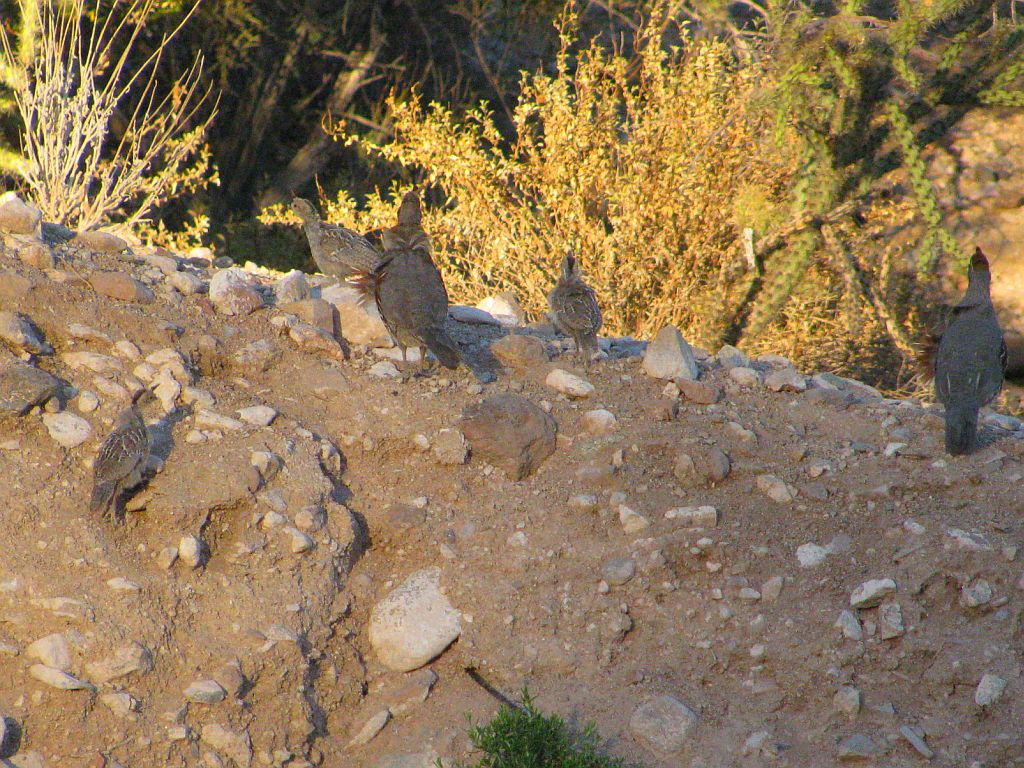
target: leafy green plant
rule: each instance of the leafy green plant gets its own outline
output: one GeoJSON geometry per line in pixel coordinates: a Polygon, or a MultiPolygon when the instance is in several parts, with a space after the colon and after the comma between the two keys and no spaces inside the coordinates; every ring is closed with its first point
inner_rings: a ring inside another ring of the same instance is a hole
{"type": "Polygon", "coordinates": [[[594,725],[589,725],[581,732],[575,732],[558,716],[545,714],[536,708],[528,690],[524,688],[521,707],[502,706],[496,716],[488,723],[472,727],[469,732],[470,741],[480,756],[472,766],[460,764],[460,768],[626,768],[622,760],[604,755],[599,751],[599,740],[594,725]]]}

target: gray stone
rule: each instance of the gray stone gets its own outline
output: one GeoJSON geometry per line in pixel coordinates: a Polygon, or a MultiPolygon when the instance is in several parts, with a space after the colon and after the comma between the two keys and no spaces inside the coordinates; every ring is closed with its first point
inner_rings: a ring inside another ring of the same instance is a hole
{"type": "Polygon", "coordinates": [[[838,754],[839,760],[846,761],[869,760],[879,755],[881,751],[871,738],[863,734],[857,734],[852,735],[839,744],[838,754]]]}
{"type": "Polygon", "coordinates": [[[590,397],[595,391],[595,387],[588,381],[561,368],[552,369],[544,380],[546,385],[570,398],[578,399],[590,397]]]}
{"type": "Polygon", "coordinates": [[[124,239],[110,232],[99,230],[90,230],[77,232],[73,238],[74,242],[96,252],[118,253],[126,249],[128,245],[124,239]]]}
{"type": "Polygon", "coordinates": [[[464,412],[460,423],[463,432],[470,441],[474,457],[492,464],[504,470],[511,479],[520,480],[535,472],[542,462],[553,453],[556,447],[557,424],[551,416],[525,398],[512,394],[502,394],[487,398],[482,403],[468,407],[464,412]]]}
{"type": "Polygon", "coordinates": [[[53,353],[53,348],[44,341],[28,319],[13,312],[5,311],[0,311],[0,340],[15,350],[38,355],[49,355],[53,353]]]}
{"type": "Polygon", "coordinates": [[[34,664],[29,669],[29,674],[35,679],[51,687],[61,690],[85,690],[94,691],[95,687],[91,683],[79,679],[61,670],[41,664],[34,664]]]}
{"type": "Polygon", "coordinates": [[[144,646],[136,641],[115,650],[112,656],[100,661],[87,664],[85,670],[88,677],[99,685],[134,674],[146,674],[153,670],[154,664],[151,652],[144,646]]]}
{"type": "Polygon", "coordinates": [[[222,314],[230,316],[244,316],[263,308],[263,300],[260,294],[254,287],[252,277],[242,269],[233,267],[217,271],[210,281],[209,290],[210,299],[217,311],[222,314]]]}
{"type": "Polygon", "coordinates": [[[698,715],[685,704],[671,695],[662,695],[646,702],[635,710],[630,720],[630,729],[645,746],[660,756],[669,757],[676,755],[685,747],[691,732],[698,721],[698,715]]]}
{"type": "Polygon", "coordinates": [[[380,733],[391,718],[391,712],[387,709],[383,709],[375,714],[363,723],[350,740],[348,744],[349,749],[358,746],[363,745],[367,743],[380,733]]]}
{"type": "Polygon", "coordinates": [[[276,282],[274,289],[277,305],[284,305],[310,298],[310,288],[304,272],[293,269],[276,282]]]}
{"type": "Polygon", "coordinates": [[[477,304],[477,308],[486,312],[497,319],[503,325],[508,326],[525,325],[527,317],[525,312],[513,293],[507,291],[496,295],[487,297],[477,304]]]}
{"type": "Polygon", "coordinates": [[[643,370],[651,377],[661,379],[681,379],[693,381],[699,378],[699,369],[692,349],[678,330],[672,326],[665,326],[658,333],[655,338],[648,346],[643,359],[643,370]]]}
{"type": "Polygon", "coordinates": [[[38,235],[41,230],[42,214],[37,207],[22,200],[15,192],[11,191],[0,195],[0,230],[9,234],[30,235],[38,235]]]}
{"type": "Polygon", "coordinates": [[[773,475],[759,475],[756,480],[756,484],[758,489],[774,501],[781,504],[788,504],[794,502],[796,495],[796,490],[778,477],[773,475]]]}
{"type": "Polygon", "coordinates": [[[934,751],[930,749],[924,739],[924,733],[920,728],[904,725],[899,728],[899,732],[910,745],[921,755],[927,760],[931,760],[935,755],[934,751]]]}
{"type": "Polygon", "coordinates": [[[717,527],[719,520],[719,512],[715,507],[708,505],[697,507],[683,507],[670,509],[665,514],[665,519],[681,521],[684,526],[690,528],[708,528],[717,527]]]}
{"type": "Polygon", "coordinates": [[[800,374],[794,369],[790,367],[786,367],[772,372],[766,377],[765,382],[766,387],[772,391],[779,392],[783,391],[794,392],[804,392],[807,388],[807,382],[806,377],[800,374]]]}
{"type": "Polygon", "coordinates": [[[206,545],[199,539],[193,535],[186,535],[180,539],[178,546],[178,552],[180,560],[192,569],[198,568],[205,563],[208,555],[206,545]]]}
{"type": "Polygon", "coordinates": [[[977,608],[990,602],[994,595],[991,585],[985,580],[979,579],[971,584],[965,586],[961,589],[960,600],[960,604],[967,608],[977,608]]]}
{"type": "Polygon", "coordinates": [[[371,613],[368,632],[369,641],[380,661],[388,668],[395,671],[410,671],[424,665],[442,653],[461,633],[460,616],[440,590],[440,568],[427,568],[414,573],[376,605],[371,613]]]}
{"type": "Polygon", "coordinates": [[[278,415],[278,412],[269,406],[261,405],[257,405],[240,409],[237,414],[242,421],[255,426],[265,427],[270,425],[278,415]]]}
{"type": "Polygon", "coordinates": [[[55,633],[39,639],[30,644],[25,650],[25,655],[29,658],[36,660],[46,666],[54,668],[64,672],[72,672],[72,662],[69,646],[63,634],[55,633]]]}
{"type": "Polygon", "coordinates": [[[218,752],[233,760],[238,768],[250,768],[252,761],[253,752],[251,739],[247,730],[238,732],[216,723],[202,725],[200,736],[201,740],[218,752]]]}
{"type": "Polygon", "coordinates": [[[878,617],[879,621],[879,637],[883,640],[891,639],[902,636],[905,632],[905,629],[902,616],[901,606],[895,602],[885,602],[880,605],[878,617]]]}
{"type": "Polygon", "coordinates": [[[469,447],[462,432],[456,429],[446,428],[439,431],[435,437],[432,447],[432,451],[435,457],[441,464],[450,465],[460,465],[466,463],[469,453],[469,447]]]}
{"type": "Polygon", "coordinates": [[[636,563],[632,558],[626,557],[617,557],[605,562],[601,569],[601,573],[604,580],[613,585],[621,585],[627,583],[634,577],[636,569],[636,563]]]}
{"type": "Polygon", "coordinates": [[[214,680],[209,679],[195,681],[185,689],[184,694],[189,701],[207,704],[214,704],[223,701],[226,697],[226,692],[224,688],[214,680]]]}
{"type": "Polygon", "coordinates": [[[458,322],[470,324],[496,326],[500,327],[502,322],[489,313],[477,308],[463,305],[453,304],[449,306],[448,314],[450,318],[458,322]]]}
{"type": "Polygon", "coordinates": [[[717,357],[722,366],[727,369],[739,367],[749,367],[751,362],[749,357],[739,349],[731,345],[723,345],[717,354],[717,357]]]}
{"type": "Polygon", "coordinates": [[[585,430],[590,433],[598,436],[606,434],[615,430],[617,426],[616,416],[606,409],[595,409],[584,413],[582,419],[582,424],[585,430]]]}
{"type": "Polygon", "coordinates": [[[729,378],[739,386],[751,388],[760,386],[762,382],[761,374],[757,371],[748,367],[734,367],[729,370],[729,378]]]}
{"type": "Polygon", "coordinates": [[[860,711],[862,704],[862,696],[860,690],[852,686],[841,686],[833,697],[833,706],[836,711],[843,713],[851,717],[855,717],[860,711]]]}
{"type": "Polygon", "coordinates": [[[975,691],[974,698],[975,704],[980,707],[987,707],[993,705],[1002,697],[1008,682],[997,675],[986,673],[981,679],[975,691]]]}
{"type": "Polygon", "coordinates": [[[859,642],[863,637],[863,630],[859,620],[851,611],[843,610],[833,626],[841,631],[846,638],[859,642]]]}
{"type": "Polygon", "coordinates": [[[89,281],[92,288],[98,293],[117,300],[134,303],[147,304],[152,303],[155,299],[153,292],[145,285],[131,275],[123,272],[97,272],[90,276],[89,281]]]}
{"type": "Polygon", "coordinates": [[[21,417],[34,407],[43,404],[58,394],[62,388],[60,382],[50,374],[33,366],[19,362],[10,365],[0,370],[0,417],[6,412],[21,417]]]}
{"type": "Polygon", "coordinates": [[[81,417],[69,412],[49,413],[43,415],[43,422],[53,440],[63,447],[69,449],[79,446],[90,438],[93,430],[88,421],[81,417]]]}
{"type": "Polygon", "coordinates": [[[850,596],[850,607],[861,609],[875,607],[888,597],[894,594],[896,590],[896,584],[894,580],[887,578],[866,581],[857,587],[850,596]]]}

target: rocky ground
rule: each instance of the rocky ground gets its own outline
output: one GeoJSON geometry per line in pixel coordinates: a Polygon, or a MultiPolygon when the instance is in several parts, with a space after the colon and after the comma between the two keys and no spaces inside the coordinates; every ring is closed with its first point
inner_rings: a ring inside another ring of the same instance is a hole
{"type": "Polygon", "coordinates": [[[670,328],[649,345],[627,339],[606,343],[607,358],[582,367],[547,326],[517,324],[515,303],[499,298],[482,311],[455,307],[452,324],[473,369],[403,378],[377,319],[324,280],[234,268],[202,251],[188,256],[134,246],[103,232],[77,237],[40,225],[32,210],[7,201],[0,214],[0,478],[0,766],[301,766],[411,768],[469,758],[465,719],[487,720],[499,704],[464,671],[469,666],[509,696],[528,686],[540,707],[597,726],[609,752],[649,768],[862,765],[1024,766],[1024,567],[1021,563],[1024,429],[1012,416],[986,415],[983,449],[961,460],[943,455],[941,414],[933,405],[885,399],[869,387],[825,373],[804,376],[781,358],[693,350],[670,328]],[[148,482],[123,501],[123,521],[89,514],[90,463],[117,414],[144,384],[159,398],[144,410],[154,443],[148,482]]]}

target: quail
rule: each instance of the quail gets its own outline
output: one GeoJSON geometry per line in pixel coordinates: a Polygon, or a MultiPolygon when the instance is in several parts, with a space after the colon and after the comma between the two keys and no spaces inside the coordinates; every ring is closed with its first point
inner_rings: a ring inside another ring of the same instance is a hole
{"type": "Polygon", "coordinates": [[[935,354],[934,383],[936,396],[945,405],[945,449],[951,455],[967,454],[975,450],[979,409],[996,397],[1002,386],[1007,358],[1006,346],[990,296],[991,275],[988,262],[981,249],[977,248],[968,269],[968,287],[961,301],[953,308],[935,354]]]}
{"type": "Polygon", "coordinates": [[[142,473],[148,461],[150,450],[150,437],[139,407],[153,397],[151,390],[143,388],[133,399],[131,406],[118,414],[113,431],[108,435],[101,446],[93,467],[93,486],[90,503],[90,510],[105,515],[115,503],[120,491],[136,486],[142,479],[142,473]]]}
{"type": "Polygon", "coordinates": [[[586,359],[592,359],[600,354],[597,335],[602,325],[602,315],[593,290],[584,281],[581,275],[578,260],[570,253],[563,258],[560,277],[548,297],[551,319],[556,328],[574,339],[579,354],[586,355],[586,359]]]}
{"type": "Polygon", "coordinates": [[[371,272],[381,260],[382,254],[366,237],[344,227],[323,222],[310,202],[301,198],[296,198],[292,201],[291,208],[302,220],[313,258],[322,273],[343,281],[354,274],[371,272]]]}
{"type": "Polygon", "coordinates": [[[357,287],[367,301],[372,297],[387,328],[402,352],[403,362],[407,361],[407,347],[417,347],[421,352],[424,345],[432,352],[441,364],[451,369],[457,368],[461,359],[459,349],[447,332],[448,297],[441,274],[424,247],[412,249],[389,250],[375,270],[352,277],[348,281],[357,287]]]}

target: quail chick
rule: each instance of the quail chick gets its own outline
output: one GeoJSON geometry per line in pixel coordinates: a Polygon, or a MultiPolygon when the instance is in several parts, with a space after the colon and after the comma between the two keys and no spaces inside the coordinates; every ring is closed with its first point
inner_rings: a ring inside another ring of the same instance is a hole
{"type": "Polygon", "coordinates": [[[548,297],[550,311],[550,317],[557,329],[573,338],[579,354],[585,355],[585,359],[593,359],[601,353],[596,336],[602,325],[602,315],[593,290],[583,280],[580,272],[578,260],[570,253],[563,258],[560,277],[548,297]]]}
{"type": "Polygon", "coordinates": [[[101,446],[93,467],[93,487],[90,502],[90,510],[105,515],[115,503],[120,491],[134,487],[142,480],[142,474],[150,455],[150,437],[139,407],[154,397],[150,389],[144,389],[133,398],[131,406],[118,414],[113,431],[108,435],[101,446]]]}
{"type": "Polygon", "coordinates": [[[976,448],[979,409],[996,397],[1002,386],[1007,358],[1006,346],[990,296],[991,275],[988,262],[981,249],[977,248],[968,270],[968,287],[962,299],[953,309],[935,355],[935,394],[945,407],[945,449],[951,455],[969,454],[976,448]]]}
{"type": "Polygon", "coordinates": [[[313,258],[321,273],[343,280],[357,273],[371,272],[381,260],[382,253],[365,237],[342,226],[323,222],[311,202],[301,198],[296,198],[292,201],[291,208],[302,220],[313,258]]]}
{"type": "Polygon", "coordinates": [[[390,250],[379,266],[373,271],[349,279],[361,292],[365,300],[373,299],[386,326],[402,352],[403,361],[407,361],[406,353],[407,347],[428,348],[443,365],[451,369],[457,368],[461,359],[460,351],[447,332],[448,297],[441,274],[424,248],[390,250]]]}

